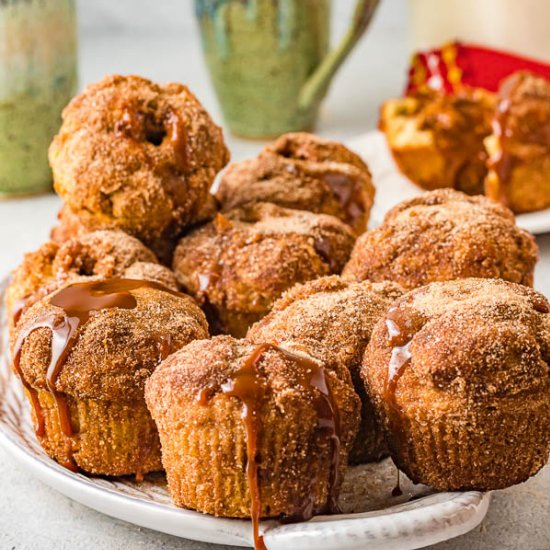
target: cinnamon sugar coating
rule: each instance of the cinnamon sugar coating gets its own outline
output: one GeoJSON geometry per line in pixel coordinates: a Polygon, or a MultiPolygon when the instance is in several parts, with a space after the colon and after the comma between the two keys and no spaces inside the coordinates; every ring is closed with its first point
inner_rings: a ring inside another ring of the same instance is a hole
{"type": "Polygon", "coordinates": [[[89,86],[64,109],[62,127],[50,146],[49,156],[57,192],[87,230],[106,229],[122,229],[151,246],[168,236],[176,236],[186,227],[213,214],[215,207],[208,191],[216,174],[228,161],[229,155],[221,132],[196,98],[184,85],[176,83],[158,85],[142,77],[113,75],[89,86]]]}
{"type": "MultiPolygon", "coordinates": [[[[52,326],[63,326],[64,310],[49,301],[67,286],[41,299],[24,311],[11,339],[13,355],[23,337],[18,367],[25,383],[36,393],[45,422],[43,433],[37,433],[38,438],[47,453],[62,464],[73,462],[84,472],[106,475],[140,474],[161,469],[159,435],[144,403],[144,383],[162,359],[194,339],[208,337],[207,322],[201,310],[189,296],[169,292],[160,288],[146,286],[130,291],[137,305],[130,309],[116,307],[93,312],[88,321],[79,327],[76,339],[53,382],[55,392],[60,393],[67,404],[74,433],[70,436],[63,427],[60,412],[51,387],[50,369],[54,349],[60,343],[53,341],[52,329],[41,325],[46,317],[53,320],[52,326]]],[[[92,281],[92,277],[77,277],[70,284],[92,281]]]]}
{"type": "Polygon", "coordinates": [[[362,373],[385,430],[392,457],[398,466],[415,482],[423,483],[440,490],[499,489],[524,481],[538,471],[547,462],[550,450],[550,305],[543,295],[527,287],[500,280],[477,279],[433,283],[412,291],[400,298],[376,325],[364,357],[362,373]]]}
{"type": "MultiPolygon", "coordinates": [[[[195,341],[166,359],[156,370],[146,384],[146,401],[158,427],[163,448],[163,461],[172,498],[176,505],[223,517],[250,517],[252,487],[246,473],[248,433],[243,418],[243,400],[222,390],[222,385],[229,386],[258,347],[248,340],[237,340],[228,336],[218,336],[209,340],[195,341]]],[[[333,449],[324,429],[320,427],[315,400],[322,396],[317,389],[304,385],[303,371],[309,366],[297,363],[295,359],[314,360],[311,356],[292,347],[292,357],[279,348],[267,348],[258,358],[254,366],[254,373],[265,392],[260,400],[249,405],[259,412],[254,417],[258,435],[255,454],[258,459],[258,485],[260,497],[259,517],[299,516],[310,497],[313,512],[324,510],[328,498],[333,449]]],[[[338,463],[339,478],[336,494],[346,468],[347,456],[357,430],[359,410],[359,402],[346,369],[338,372],[319,363],[331,392],[334,405],[338,409],[340,444],[338,463]]]]}
{"type": "Polygon", "coordinates": [[[273,143],[265,147],[258,157],[230,165],[223,175],[216,196],[221,205],[223,211],[260,202],[269,202],[285,207],[333,215],[352,226],[356,232],[361,233],[366,229],[375,191],[368,168],[361,158],[343,145],[308,133],[289,133],[281,136],[273,143]]]}
{"type": "Polygon", "coordinates": [[[348,225],[331,216],[281,208],[270,203],[259,203],[246,208],[237,209],[218,215],[214,221],[192,232],[180,240],[175,252],[173,267],[180,285],[203,305],[214,332],[230,333],[235,336],[244,336],[249,326],[264,316],[283,292],[295,284],[340,271],[347,260],[355,239],[348,225]]]}
{"type": "Polygon", "coordinates": [[[498,96],[498,104],[493,120],[493,133],[485,139],[485,144],[490,156],[488,163],[489,172],[485,181],[485,191],[488,196],[503,203],[517,213],[539,210],[550,207],[550,81],[537,75],[522,71],[512,75],[502,82],[498,96]]]}
{"type": "Polygon", "coordinates": [[[409,289],[418,287],[433,281],[441,281],[469,277],[500,278],[514,282],[532,286],[534,269],[538,256],[538,248],[532,235],[516,226],[511,212],[500,204],[484,197],[469,197],[454,190],[436,190],[401,203],[389,211],[381,225],[358,238],[350,259],[343,272],[343,276],[358,280],[369,280],[373,281],[392,280],[409,289]]]}
{"type": "Polygon", "coordinates": [[[376,461],[388,453],[370,402],[367,397],[360,373],[362,358],[374,325],[395,299],[402,295],[403,291],[398,285],[389,282],[377,283],[348,281],[338,276],[328,276],[296,286],[288,291],[275,303],[271,312],[248,330],[247,338],[256,342],[298,342],[312,353],[321,348],[320,357],[330,365],[343,365],[349,370],[357,393],[362,401],[360,429],[350,455],[350,461],[356,463],[376,461]]]}
{"type": "MultiPolygon", "coordinates": [[[[80,237],[88,233],[93,232],[83,224],[79,216],[71,211],[69,207],[65,203],[59,211],[57,216],[59,224],[53,227],[50,232],[50,236],[51,240],[61,245],[67,241],[76,237],[80,237]]],[[[171,265],[174,251],[178,238],[172,235],[166,235],[157,239],[151,240],[146,246],[152,250],[160,262],[167,266],[171,265]]],[[[215,212],[213,210],[211,215],[208,219],[214,216],[215,212]]],[[[121,231],[116,229],[106,231],[121,231]]]]}
{"type": "Polygon", "coordinates": [[[83,234],[60,245],[54,242],[47,242],[36,251],[25,254],[23,261],[13,272],[6,294],[7,311],[10,318],[14,308],[23,306],[18,301],[28,298],[33,301],[32,295],[38,292],[42,296],[70,280],[82,276],[96,276],[104,278],[122,277],[131,278],[142,278],[148,280],[156,280],[173,289],[177,289],[173,273],[165,267],[159,265],[155,254],[137,239],[121,231],[98,231],[83,234]],[[131,266],[139,262],[142,268],[128,271],[131,266]]]}
{"type": "Polygon", "coordinates": [[[122,278],[138,280],[146,280],[158,282],[168,289],[178,291],[179,289],[176,277],[174,272],[165,266],[158,264],[147,262],[135,262],[125,269],[122,278]]]}

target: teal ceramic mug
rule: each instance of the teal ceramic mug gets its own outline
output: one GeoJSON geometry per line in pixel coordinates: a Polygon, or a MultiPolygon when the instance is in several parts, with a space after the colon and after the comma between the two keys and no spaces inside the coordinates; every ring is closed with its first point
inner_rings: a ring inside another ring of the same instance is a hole
{"type": "Polygon", "coordinates": [[[196,13],[200,26],[205,57],[226,122],[234,134],[249,138],[270,138],[289,131],[310,130],[314,127],[320,105],[336,72],[366,29],[380,0],[358,0],[349,29],[335,49],[329,52],[330,26],[330,0],[195,0],[196,13]]]}

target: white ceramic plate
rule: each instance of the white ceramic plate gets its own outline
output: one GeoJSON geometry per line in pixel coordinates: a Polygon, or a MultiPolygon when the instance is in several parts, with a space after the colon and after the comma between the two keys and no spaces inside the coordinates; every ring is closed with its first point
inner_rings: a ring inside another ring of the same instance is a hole
{"type": "MultiPolygon", "coordinates": [[[[350,468],[345,480],[340,501],[344,514],[333,516],[321,516],[304,523],[281,525],[274,521],[263,522],[261,527],[268,550],[307,550],[410,549],[423,547],[463,534],[477,526],[485,516],[491,495],[478,492],[448,493],[433,493],[427,487],[415,485],[401,475],[402,496],[394,498],[390,495],[396,480],[396,470],[389,459],[378,464],[350,468]]],[[[181,537],[207,542],[243,546],[252,546],[252,529],[249,521],[216,518],[196,512],[176,508],[171,503],[163,475],[148,475],[142,484],[129,477],[107,479],[71,473],[47,457],[35,438],[30,420],[30,413],[20,385],[9,365],[5,311],[0,311],[1,350],[0,375],[0,443],[16,460],[38,478],[59,492],[98,511],[135,524],[181,537]]],[[[0,296],[2,305],[6,281],[0,284],[0,296]]]]}
{"type": "MultiPolygon", "coordinates": [[[[372,173],[376,191],[375,203],[371,215],[372,227],[380,224],[387,211],[401,201],[422,194],[424,191],[413,183],[399,171],[393,159],[382,132],[372,131],[356,138],[346,144],[355,151],[367,162],[372,173]]],[[[518,215],[516,219],[518,225],[534,234],[539,234],[550,232],[550,208],[541,211],[518,215]]]]}

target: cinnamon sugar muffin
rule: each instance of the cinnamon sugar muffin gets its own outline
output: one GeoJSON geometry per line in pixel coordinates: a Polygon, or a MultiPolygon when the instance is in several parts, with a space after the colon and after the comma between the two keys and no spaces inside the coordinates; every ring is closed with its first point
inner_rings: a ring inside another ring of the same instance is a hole
{"type": "Polygon", "coordinates": [[[550,81],[528,72],[518,72],[507,78],[500,86],[498,104],[493,121],[493,133],[485,139],[485,145],[490,155],[488,163],[489,172],[485,181],[485,191],[488,196],[503,203],[516,213],[527,212],[544,209],[550,206],[550,81]]]}
{"type": "Polygon", "coordinates": [[[113,75],[86,87],[64,110],[62,127],[50,146],[49,157],[53,172],[55,189],[86,230],[109,229],[122,229],[154,248],[167,237],[179,235],[184,228],[213,214],[215,205],[208,192],[216,174],[230,159],[221,132],[195,97],[184,85],[175,83],[160,85],[141,77],[113,75]]]}
{"type": "Polygon", "coordinates": [[[19,375],[31,404],[36,433],[40,443],[49,456],[68,468],[93,474],[110,475],[142,474],[162,469],[159,440],[155,425],[148,412],[143,395],[145,382],[161,360],[194,339],[208,337],[207,323],[203,313],[190,297],[171,290],[154,281],[121,279],[97,279],[90,277],[79,277],[55,292],[41,299],[24,311],[11,339],[14,371],[19,375]]]}
{"type": "Polygon", "coordinates": [[[424,189],[453,188],[469,194],[482,194],[484,178],[487,172],[486,164],[487,155],[482,141],[491,133],[491,122],[495,106],[495,98],[493,94],[482,89],[464,88],[452,94],[444,94],[436,92],[419,93],[408,97],[386,101],[382,106],[379,127],[384,132],[390,149],[398,167],[409,179],[424,189]]]}
{"type": "Polygon", "coordinates": [[[368,168],[361,158],[343,145],[308,133],[289,133],[281,136],[272,144],[265,147],[258,157],[230,165],[223,175],[216,196],[224,211],[260,202],[270,202],[283,207],[333,215],[352,226],[358,234],[366,229],[375,191],[368,168]]]}
{"type": "Polygon", "coordinates": [[[396,463],[414,482],[426,484],[438,490],[489,490],[503,488],[524,481],[542,468],[548,459],[550,448],[550,305],[544,296],[527,287],[500,280],[466,279],[432,284],[412,291],[400,298],[376,325],[365,354],[362,373],[385,430],[392,457],[396,463]]]}
{"type": "Polygon", "coordinates": [[[322,349],[322,358],[329,365],[344,365],[350,372],[355,389],[361,400],[361,425],[350,455],[350,462],[357,463],[379,460],[388,453],[370,402],[367,397],[360,371],[363,354],[375,324],[395,299],[402,295],[403,291],[398,285],[389,282],[377,283],[348,281],[338,276],[329,276],[295,286],[288,291],[275,303],[271,312],[248,330],[247,338],[255,342],[298,342],[307,349],[322,349]]]}
{"type": "Polygon", "coordinates": [[[180,285],[203,306],[214,332],[229,333],[235,336],[244,336],[249,326],[264,316],[284,291],[298,283],[341,271],[353,246],[354,238],[349,227],[333,216],[286,209],[267,203],[259,203],[246,208],[236,209],[218,216],[213,222],[197,229],[181,239],[175,252],[173,267],[180,285]]]}
{"type": "Polygon", "coordinates": [[[433,281],[441,281],[469,277],[500,278],[532,287],[534,269],[538,256],[538,248],[532,235],[515,225],[513,214],[503,206],[485,197],[470,197],[454,190],[436,190],[403,202],[389,211],[381,225],[359,237],[342,275],[353,279],[377,281],[392,280],[409,289],[418,287],[433,281]]]}
{"type": "Polygon", "coordinates": [[[6,293],[6,301],[9,319],[13,321],[13,314],[20,315],[23,308],[69,280],[82,276],[141,278],[156,280],[177,291],[177,285],[174,274],[167,268],[159,265],[155,254],[138,240],[121,231],[98,231],[84,234],[76,238],[70,239],[61,245],[48,241],[37,250],[26,254],[20,266],[13,271],[11,280],[6,293]],[[138,262],[143,268],[132,268],[138,262]]]}
{"type": "Polygon", "coordinates": [[[158,427],[162,444],[162,456],[172,499],[176,505],[223,517],[253,517],[256,536],[259,517],[309,519],[314,513],[335,511],[339,487],[346,468],[347,456],[357,429],[359,418],[359,402],[346,369],[328,368],[317,358],[289,345],[256,344],[226,336],[219,336],[211,339],[193,342],[163,361],[146,384],[146,401],[158,427]]]}

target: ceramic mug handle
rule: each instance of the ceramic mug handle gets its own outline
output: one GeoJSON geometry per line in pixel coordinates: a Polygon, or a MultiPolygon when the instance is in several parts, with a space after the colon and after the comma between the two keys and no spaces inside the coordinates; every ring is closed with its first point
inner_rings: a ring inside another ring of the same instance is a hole
{"type": "Polygon", "coordinates": [[[326,93],[332,79],[347,57],[359,40],[369,25],[379,3],[379,0],[358,0],[355,7],[352,21],[346,33],[338,45],[333,50],[329,52],[321,63],[305,83],[300,93],[298,101],[298,106],[300,109],[307,110],[317,103],[320,102],[326,93]]]}

